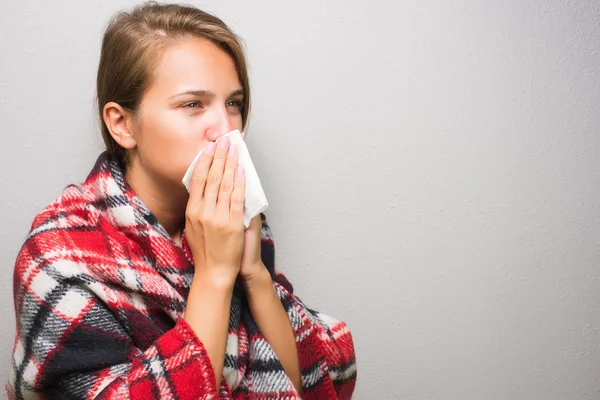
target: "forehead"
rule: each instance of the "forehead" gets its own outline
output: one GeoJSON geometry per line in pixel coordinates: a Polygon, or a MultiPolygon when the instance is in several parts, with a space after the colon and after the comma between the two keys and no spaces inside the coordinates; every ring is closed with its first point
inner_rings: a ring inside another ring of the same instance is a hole
{"type": "Polygon", "coordinates": [[[195,38],[183,38],[175,41],[167,46],[162,54],[154,74],[150,91],[161,91],[174,92],[182,90],[211,90],[218,94],[222,92],[231,92],[241,88],[238,76],[233,59],[228,53],[207,39],[195,38]]]}

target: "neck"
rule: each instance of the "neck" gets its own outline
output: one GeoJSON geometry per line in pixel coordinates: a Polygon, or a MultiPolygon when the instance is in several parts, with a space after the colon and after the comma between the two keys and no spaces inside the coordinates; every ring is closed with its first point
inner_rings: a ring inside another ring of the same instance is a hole
{"type": "Polygon", "coordinates": [[[183,185],[175,185],[171,182],[154,174],[146,169],[140,164],[138,160],[133,160],[126,169],[125,178],[136,194],[149,209],[157,219],[172,239],[179,245],[181,245],[182,239],[182,232],[185,225],[185,212],[188,198],[188,194],[183,185]]]}

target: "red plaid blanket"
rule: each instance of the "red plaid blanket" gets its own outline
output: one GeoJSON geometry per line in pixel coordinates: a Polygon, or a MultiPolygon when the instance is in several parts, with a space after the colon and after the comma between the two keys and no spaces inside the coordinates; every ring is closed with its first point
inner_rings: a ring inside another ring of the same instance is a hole
{"type": "MultiPolygon", "coordinates": [[[[65,399],[294,399],[299,397],[272,349],[255,325],[239,286],[234,290],[222,383],[219,392],[214,387],[214,372],[203,345],[182,318],[193,273],[193,263],[185,239],[182,249],[174,243],[153,215],[127,185],[122,171],[114,160],[103,154],[84,183],[67,187],[60,197],[37,216],[18,256],[14,272],[14,298],[17,326],[10,378],[7,390],[10,399],[36,398],[65,399]]],[[[356,377],[355,355],[351,334],[345,324],[306,307],[293,293],[291,284],[274,268],[274,249],[270,229],[263,220],[262,241],[263,261],[271,273],[274,286],[289,316],[296,338],[302,373],[303,399],[349,399],[353,391],[356,377]]]]}

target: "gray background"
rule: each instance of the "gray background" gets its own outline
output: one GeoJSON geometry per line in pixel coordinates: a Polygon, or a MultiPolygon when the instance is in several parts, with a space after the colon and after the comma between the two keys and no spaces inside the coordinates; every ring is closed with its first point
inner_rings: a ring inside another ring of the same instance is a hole
{"type": "MultiPolygon", "coordinates": [[[[249,144],[271,205],[268,215],[277,241],[278,263],[307,304],[348,322],[354,334],[360,374],[355,399],[600,399],[600,157],[600,4],[596,1],[488,1],[410,0],[399,2],[331,1],[280,2],[274,1],[209,1],[193,3],[217,14],[247,41],[254,95],[249,144]]],[[[14,331],[11,278],[14,258],[35,214],[69,183],[84,180],[102,147],[94,112],[94,86],[101,34],[110,15],[134,1],[2,1],[0,8],[0,168],[1,206],[0,258],[5,279],[0,280],[0,308],[6,320],[0,327],[1,382],[6,382],[14,331]]]]}

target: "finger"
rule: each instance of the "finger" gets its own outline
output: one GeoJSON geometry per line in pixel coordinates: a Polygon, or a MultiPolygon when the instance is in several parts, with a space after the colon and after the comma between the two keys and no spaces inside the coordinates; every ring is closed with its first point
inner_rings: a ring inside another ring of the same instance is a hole
{"type": "Polygon", "coordinates": [[[251,226],[255,229],[256,229],[260,230],[262,227],[262,219],[260,214],[259,214],[252,219],[250,225],[251,226]]]}
{"type": "Polygon", "coordinates": [[[214,212],[223,175],[223,172],[229,145],[229,138],[225,137],[218,141],[213,160],[208,173],[204,193],[203,201],[204,209],[210,214],[214,212]]]}
{"type": "Polygon", "coordinates": [[[245,197],[246,180],[245,173],[243,166],[239,165],[236,169],[235,174],[234,188],[231,196],[230,207],[230,219],[238,219],[243,222],[243,217],[245,197]]]}
{"type": "Polygon", "coordinates": [[[217,200],[216,211],[217,215],[219,215],[225,220],[229,220],[230,208],[230,200],[234,187],[235,171],[238,164],[238,152],[236,146],[230,144],[229,148],[223,176],[221,182],[217,200]]]}
{"type": "Polygon", "coordinates": [[[262,220],[260,214],[251,219],[248,229],[249,230],[255,232],[261,232],[262,230],[262,220]]]}
{"type": "Polygon", "coordinates": [[[199,204],[202,199],[204,192],[207,177],[213,158],[216,145],[214,142],[210,142],[203,151],[194,169],[192,176],[190,188],[190,196],[187,204],[199,204]]]}

